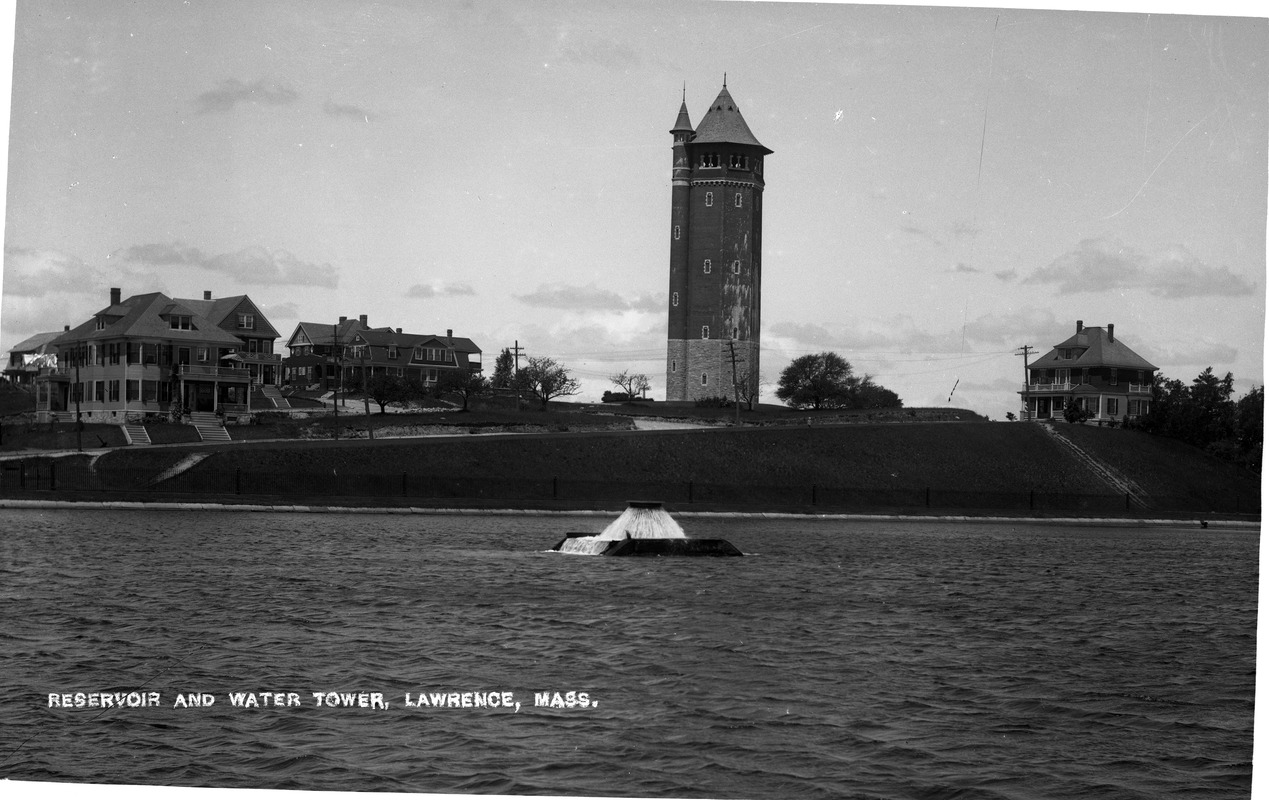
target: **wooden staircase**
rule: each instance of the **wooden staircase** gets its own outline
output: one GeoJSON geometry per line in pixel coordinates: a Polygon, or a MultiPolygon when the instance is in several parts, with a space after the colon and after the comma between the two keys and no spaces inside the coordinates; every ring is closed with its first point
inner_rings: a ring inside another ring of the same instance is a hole
{"type": "Polygon", "coordinates": [[[287,409],[291,408],[289,401],[282,395],[278,387],[271,385],[264,385],[259,387],[263,395],[272,402],[275,408],[283,409],[287,409]]]}
{"type": "Polygon", "coordinates": [[[1137,484],[1109,465],[1085,451],[1061,433],[1055,424],[1042,423],[1041,427],[1057,442],[1071,452],[1073,456],[1105,483],[1119,492],[1128,496],[1132,502],[1142,508],[1149,508],[1149,498],[1146,492],[1137,484]]]}
{"type": "Polygon", "coordinates": [[[140,446],[147,446],[153,444],[145,427],[140,423],[124,423],[122,426],[125,437],[129,445],[140,446]]]}
{"type": "Polygon", "coordinates": [[[195,412],[190,414],[190,420],[203,441],[212,442],[231,442],[231,438],[216,414],[203,412],[195,412]]]}

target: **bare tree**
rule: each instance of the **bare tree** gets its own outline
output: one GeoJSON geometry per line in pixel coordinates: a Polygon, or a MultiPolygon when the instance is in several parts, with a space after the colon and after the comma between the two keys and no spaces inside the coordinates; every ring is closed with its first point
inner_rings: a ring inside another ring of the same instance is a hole
{"type": "Polygon", "coordinates": [[[547,407],[548,402],[556,397],[574,395],[580,393],[580,382],[571,376],[563,365],[548,357],[529,357],[527,365],[519,369],[518,384],[521,391],[527,391],[539,400],[543,409],[547,407]]]}
{"type": "Polygon", "coordinates": [[[651,389],[651,384],[646,374],[640,373],[631,374],[627,370],[610,376],[609,380],[630,398],[641,396],[651,389]]]}

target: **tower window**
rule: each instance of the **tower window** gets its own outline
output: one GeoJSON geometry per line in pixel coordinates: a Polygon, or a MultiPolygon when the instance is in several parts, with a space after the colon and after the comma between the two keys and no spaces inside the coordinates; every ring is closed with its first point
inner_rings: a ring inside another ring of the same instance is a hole
{"type": "Polygon", "coordinates": [[[680,239],[680,226],[673,226],[673,237],[676,241],[680,239]]]}
{"type": "Polygon", "coordinates": [[[676,360],[672,360],[671,365],[671,372],[676,372],[677,370],[677,362],[676,360]]]}
{"type": "Polygon", "coordinates": [[[733,326],[732,338],[734,339],[738,339],[738,328],[734,327],[733,326]]]}
{"type": "Polygon", "coordinates": [[[703,270],[705,274],[710,274],[712,270],[712,264],[711,259],[705,259],[703,263],[703,270]]]}
{"type": "Polygon", "coordinates": [[[702,326],[701,333],[701,339],[709,339],[710,335],[709,326],[705,325],[706,326],[702,326]]]}
{"type": "Polygon", "coordinates": [[[734,154],[730,156],[730,167],[734,169],[747,169],[748,165],[746,156],[734,154]]]}
{"type": "Polygon", "coordinates": [[[705,192],[705,207],[712,207],[713,203],[713,192],[705,192]]]}
{"type": "Polygon", "coordinates": [[[672,295],[672,306],[677,307],[679,303],[679,293],[675,291],[672,295]]]}
{"type": "Polygon", "coordinates": [[[735,207],[742,207],[742,199],[743,195],[740,193],[735,193],[735,207]]]}
{"type": "Polygon", "coordinates": [[[719,158],[717,154],[712,153],[710,154],[702,154],[700,164],[701,167],[710,168],[715,168],[719,167],[719,158]]]}
{"type": "Polygon", "coordinates": [[[734,260],[732,264],[732,272],[738,275],[741,271],[741,266],[739,260],[734,260]]]}
{"type": "Polygon", "coordinates": [[[708,373],[702,373],[701,378],[701,385],[703,386],[708,385],[708,373]]]}

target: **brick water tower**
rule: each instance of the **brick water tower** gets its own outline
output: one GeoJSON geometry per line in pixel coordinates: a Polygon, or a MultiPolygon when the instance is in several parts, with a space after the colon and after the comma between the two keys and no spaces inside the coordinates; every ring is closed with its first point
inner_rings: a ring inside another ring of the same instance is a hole
{"type": "Polygon", "coordinates": [[[688,401],[708,397],[733,397],[733,374],[742,385],[741,393],[756,395],[759,375],[762,210],[764,158],[773,152],[756,140],[723,82],[723,88],[694,131],[684,99],[673,129],[672,207],[666,388],[666,400],[688,401]]]}

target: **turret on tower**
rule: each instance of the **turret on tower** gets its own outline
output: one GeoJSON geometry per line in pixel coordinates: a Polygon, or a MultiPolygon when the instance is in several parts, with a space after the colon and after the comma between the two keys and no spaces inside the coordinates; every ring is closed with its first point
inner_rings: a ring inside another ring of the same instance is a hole
{"type": "Polygon", "coordinates": [[[672,214],[667,359],[667,400],[694,400],[707,397],[734,397],[733,373],[743,395],[756,394],[759,374],[761,257],[761,229],[764,157],[773,152],[756,140],[725,85],[696,128],[692,127],[684,98],[673,129],[672,214]]]}

